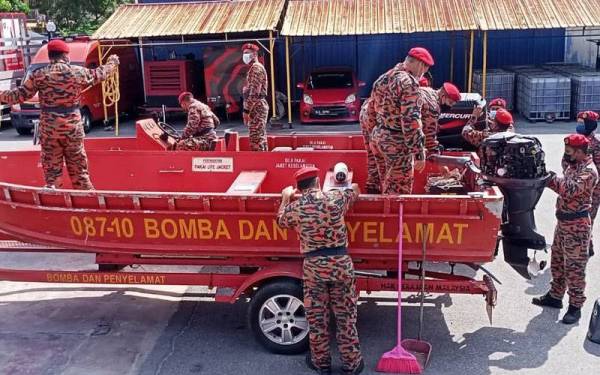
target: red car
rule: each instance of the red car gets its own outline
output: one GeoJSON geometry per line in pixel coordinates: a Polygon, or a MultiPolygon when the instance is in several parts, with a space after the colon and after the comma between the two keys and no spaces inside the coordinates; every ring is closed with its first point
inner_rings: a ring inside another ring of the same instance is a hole
{"type": "Polygon", "coordinates": [[[359,119],[359,115],[361,103],[359,95],[359,88],[365,86],[364,82],[358,80],[354,71],[350,68],[345,67],[339,68],[328,67],[315,70],[309,74],[304,83],[300,83],[296,86],[303,90],[302,99],[300,103],[300,119],[302,123],[347,122],[357,122],[359,119]]]}

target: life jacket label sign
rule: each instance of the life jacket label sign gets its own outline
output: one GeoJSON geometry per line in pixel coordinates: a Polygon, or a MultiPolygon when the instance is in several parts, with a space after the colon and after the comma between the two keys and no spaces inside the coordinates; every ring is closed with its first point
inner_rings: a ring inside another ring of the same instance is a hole
{"type": "Polygon", "coordinates": [[[234,169],[233,164],[233,158],[229,157],[197,157],[192,159],[192,172],[214,172],[233,173],[234,169]]]}

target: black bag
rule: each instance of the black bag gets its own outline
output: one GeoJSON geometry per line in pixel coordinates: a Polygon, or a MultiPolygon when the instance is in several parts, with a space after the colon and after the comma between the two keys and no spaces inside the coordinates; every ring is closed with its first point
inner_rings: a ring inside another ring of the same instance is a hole
{"type": "Polygon", "coordinates": [[[600,298],[595,303],[591,316],[587,338],[591,341],[595,343],[600,344],[600,298]]]}

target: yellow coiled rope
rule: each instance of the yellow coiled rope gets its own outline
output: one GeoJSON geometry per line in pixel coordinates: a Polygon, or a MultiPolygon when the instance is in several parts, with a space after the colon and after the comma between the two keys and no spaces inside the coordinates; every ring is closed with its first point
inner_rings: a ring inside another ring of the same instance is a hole
{"type": "MultiPolygon", "coordinates": [[[[101,84],[102,88],[103,105],[104,113],[104,117],[105,125],[108,121],[108,108],[114,105],[115,117],[115,135],[119,136],[119,118],[118,103],[120,99],[120,85],[119,70],[118,68],[110,74],[101,84]]],[[[102,64],[103,56],[100,44],[98,48],[99,58],[99,63],[102,64]]]]}

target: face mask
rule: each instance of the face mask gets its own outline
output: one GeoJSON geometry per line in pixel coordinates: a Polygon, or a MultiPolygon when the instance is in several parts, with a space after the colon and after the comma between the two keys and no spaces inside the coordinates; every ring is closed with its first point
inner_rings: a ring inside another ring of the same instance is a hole
{"type": "Polygon", "coordinates": [[[489,112],[489,115],[490,119],[493,119],[491,120],[495,119],[497,111],[495,110],[493,110],[489,112]]]}
{"type": "Polygon", "coordinates": [[[570,164],[574,164],[578,161],[571,155],[569,155],[565,153],[563,156],[563,160],[568,163],[570,164]]]}
{"type": "Polygon", "coordinates": [[[244,53],[243,56],[243,61],[245,64],[249,64],[252,60],[252,55],[250,54],[244,53]]]}

